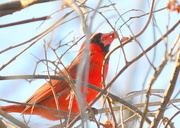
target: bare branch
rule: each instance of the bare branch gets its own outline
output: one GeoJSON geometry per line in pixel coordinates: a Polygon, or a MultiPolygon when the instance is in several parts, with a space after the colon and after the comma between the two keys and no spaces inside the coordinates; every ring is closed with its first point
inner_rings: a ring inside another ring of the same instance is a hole
{"type": "Polygon", "coordinates": [[[34,4],[47,2],[56,1],[58,0],[17,0],[15,1],[11,1],[3,3],[0,4],[0,17],[3,16],[14,13],[15,12],[27,7],[32,5],[34,4]]]}
{"type": "Polygon", "coordinates": [[[11,114],[7,114],[7,113],[0,109],[0,115],[6,118],[12,122],[13,123],[20,127],[25,128],[29,128],[29,127],[18,120],[10,115],[11,114]]]}
{"type": "Polygon", "coordinates": [[[0,28],[9,27],[11,26],[23,24],[33,22],[44,20],[47,20],[51,18],[52,17],[46,16],[44,17],[36,18],[25,20],[12,23],[6,24],[4,24],[0,25],[0,28]]]}
{"type": "Polygon", "coordinates": [[[156,128],[158,125],[163,116],[166,109],[167,104],[168,104],[173,92],[174,92],[174,90],[178,76],[180,72],[180,50],[179,50],[176,60],[174,70],[172,76],[172,77],[168,86],[165,92],[164,96],[162,100],[162,102],[157,112],[153,122],[152,121],[151,128],[156,128]]]}
{"type": "MultiPolygon", "coordinates": [[[[114,101],[118,102],[122,104],[129,109],[138,115],[138,116],[142,117],[142,112],[137,108],[132,105],[126,101],[106,91],[106,89],[102,89],[90,84],[87,84],[87,87],[99,92],[101,92],[98,97],[102,95],[103,94],[107,95],[108,96],[114,101]]],[[[0,80],[6,80],[11,78],[11,79],[23,79],[23,77],[27,79],[28,77],[29,79],[36,78],[40,78],[40,76],[32,75],[28,75],[24,76],[19,76],[20,77],[18,78],[18,76],[11,76],[12,77],[6,76],[0,76],[0,80]]],[[[50,79],[57,78],[55,79],[60,80],[63,78],[59,76],[46,76],[42,75],[41,78],[47,78],[45,79],[52,78],[50,79]]],[[[97,97],[94,101],[89,104],[91,107],[92,103],[93,105],[96,100],[97,102],[97,97]]],[[[144,119],[150,124],[151,122],[148,118],[144,119]]],[[[83,84],[83,81],[82,82],[83,84]]]]}

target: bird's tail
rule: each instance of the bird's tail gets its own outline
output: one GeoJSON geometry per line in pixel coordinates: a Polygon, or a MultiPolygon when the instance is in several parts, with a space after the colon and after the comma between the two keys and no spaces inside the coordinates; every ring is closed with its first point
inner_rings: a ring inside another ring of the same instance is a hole
{"type": "Polygon", "coordinates": [[[0,106],[0,109],[8,113],[13,113],[11,112],[19,113],[23,112],[23,111],[26,107],[27,106],[17,105],[11,105],[7,106],[0,106]]]}

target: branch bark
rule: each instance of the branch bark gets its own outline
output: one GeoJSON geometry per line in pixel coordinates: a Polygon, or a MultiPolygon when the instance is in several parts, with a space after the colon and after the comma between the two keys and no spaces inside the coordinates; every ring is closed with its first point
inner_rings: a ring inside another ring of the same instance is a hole
{"type": "Polygon", "coordinates": [[[2,3],[0,5],[0,17],[3,16],[14,13],[15,12],[27,7],[32,5],[34,4],[48,2],[55,1],[57,0],[15,0],[17,1],[13,1],[2,3]]]}
{"type": "Polygon", "coordinates": [[[157,128],[159,123],[163,116],[166,109],[167,104],[168,104],[176,85],[176,81],[177,81],[180,70],[180,51],[179,49],[175,64],[174,70],[172,76],[172,77],[169,84],[167,89],[166,90],[160,106],[156,114],[153,122],[152,123],[150,128],[157,128]]]}
{"type": "MultiPolygon", "coordinates": [[[[142,117],[142,113],[139,109],[135,107],[131,104],[121,98],[118,97],[108,92],[107,91],[106,89],[102,89],[90,84],[87,84],[87,87],[99,92],[100,92],[101,95],[104,94],[110,97],[112,100],[120,103],[125,107],[129,109],[140,117],[142,117]]],[[[59,76],[53,76],[37,75],[24,75],[20,76],[20,75],[18,76],[0,76],[0,80],[4,80],[17,79],[47,79],[51,78],[49,79],[66,80],[63,77],[59,76]]],[[[148,124],[151,124],[151,121],[146,117],[145,119],[148,124]]],[[[91,102],[90,105],[91,106],[97,99],[95,99],[94,102],[91,102]]],[[[78,115],[77,118],[79,117],[78,115]]]]}

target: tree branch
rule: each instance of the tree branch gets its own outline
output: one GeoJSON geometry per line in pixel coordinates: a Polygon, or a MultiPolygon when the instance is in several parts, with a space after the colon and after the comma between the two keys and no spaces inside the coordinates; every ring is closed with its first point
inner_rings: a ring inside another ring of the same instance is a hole
{"type": "Polygon", "coordinates": [[[3,3],[0,4],[0,17],[3,16],[14,13],[15,12],[27,7],[32,5],[34,4],[48,2],[55,1],[57,0],[18,0],[14,1],[11,1],[3,3]]]}
{"type": "MultiPolygon", "coordinates": [[[[125,107],[129,109],[140,117],[142,117],[142,113],[139,109],[135,107],[131,104],[121,98],[118,97],[106,91],[106,89],[102,89],[91,84],[87,84],[87,87],[99,92],[100,92],[101,95],[104,94],[108,96],[114,101],[118,102],[125,106],[125,107]]],[[[63,80],[63,81],[65,80],[64,77],[60,76],[53,76],[37,75],[21,75],[19,76],[0,76],[0,80],[4,80],[17,79],[47,79],[51,78],[49,79],[63,80]]],[[[144,119],[146,120],[149,125],[152,122],[147,118],[144,119]]],[[[94,101],[90,103],[90,107],[94,102],[98,99],[94,100],[94,101]]],[[[84,83],[83,81],[82,83],[84,83]]]]}
{"type": "Polygon", "coordinates": [[[13,123],[22,128],[29,128],[29,127],[15,118],[13,117],[9,114],[8,114],[2,110],[0,108],[0,115],[1,115],[12,122],[13,123]]]}
{"type": "Polygon", "coordinates": [[[166,109],[167,104],[168,104],[173,92],[174,92],[175,87],[177,79],[178,79],[178,77],[180,70],[180,50],[179,50],[176,60],[174,70],[172,76],[172,77],[168,86],[168,87],[165,92],[164,96],[162,100],[161,105],[158,110],[155,116],[154,120],[151,125],[151,128],[157,128],[159,123],[163,116],[166,109]]]}
{"type": "Polygon", "coordinates": [[[44,20],[47,20],[51,18],[50,16],[43,16],[45,17],[34,18],[20,21],[11,23],[5,24],[0,25],[0,28],[8,27],[22,24],[33,22],[44,20]]]}

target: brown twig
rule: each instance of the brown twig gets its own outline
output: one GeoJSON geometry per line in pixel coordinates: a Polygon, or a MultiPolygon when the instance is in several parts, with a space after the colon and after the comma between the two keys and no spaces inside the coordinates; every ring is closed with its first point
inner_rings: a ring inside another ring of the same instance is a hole
{"type": "MultiPolygon", "coordinates": [[[[52,31],[59,26],[59,22],[60,22],[66,17],[70,15],[73,11],[69,11],[71,12],[67,13],[62,17],[55,23],[50,27],[43,32],[27,41],[24,42],[20,44],[14,46],[13,48],[23,45],[29,43],[34,40],[36,40],[32,43],[19,53],[10,60],[0,68],[0,71],[3,69],[12,62],[24,52],[32,46],[43,37],[48,34],[48,33],[52,31]]],[[[1,51],[0,50],[0,54],[10,49],[12,49],[12,47],[10,47],[1,51]]]]}
{"type": "Polygon", "coordinates": [[[165,125],[164,128],[167,128],[168,124],[169,126],[171,122],[179,113],[180,115],[180,111],[179,111],[175,113],[168,121],[165,125]]]}
{"type": "Polygon", "coordinates": [[[10,115],[11,114],[8,114],[2,110],[0,108],[0,115],[11,121],[13,123],[22,128],[29,128],[29,127],[18,120],[10,115]]]}
{"type": "Polygon", "coordinates": [[[144,108],[143,118],[142,119],[140,124],[142,125],[140,126],[143,126],[144,118],[145,117],[148,110],[148,108],[149,104],[148,106],[150,95],[151,89],[153,84],[163,70],[168,61],[169,56],[172,54],[172,51],[175,47],[178,41],[178,38],[177,38],[169,52],[168,54],[167,52],[167,56],[166,54],[160,66],[156,68],[154,73],[149,82],[147,90],[146,99],[146,104],[144,108]]]}
{"type": "MultiPolygon", "coordinates": [[[[118,29],[122,29],[120,28],[125,25],[126,24],[128,24],[126,23],[133,19],[138,18],[140,18],[149,14],[150,13],[146,13],[144,14],[132,17],[129,17],[129,19],[125,21],[122,25],[118,27],[118,29]]],[[[161,8],[157,10],[153,11],[153,13],[161,11],[166,9],[168,8],[165,7],[161,8]]],[[[132,10],[131,9],[131,11],[132,11],[132,10]]]]}
{"type": "MultiPolygon", "coordinates": [[[[49,80],[48,82],[52,92],[55,102],[55,103],[57,110],[61,110],[60,109],[60,108],[58,100],[57,93],[56,93],[51,80],[50,76],[49,65],[48,61],[46,61],[46,66],[49,80]]],[[[45,54],[44,52],[45,56],[45,59],[48,60],[47,55],[47,49],[45,43],[44,45],[44,50],[45,54]]],[[[57,117],[58,115],[60,123],[61,125],[62,123],[62,119],[61,121],[62,118],[60,112],[58,111],[57,117]]]]}
{"type": "MultiPolygon", "coordinates": [[[[48,79],[50,77],[51,79],[62,80],[64,80],[64,78],[59,76],[51,76],[47,77],[49,76],[41,75],[28,75],[26,76],[0,76],[0,80],[4,80],[17,79],[40,79],[40,78],[44,79],[48,79]]],[[[109,95],[108,96],[115,101],[121,101],[119,102],[124,104],[123,105],[125,104],[120,100],[117,100],[120,98],[115,96],[109,95]]],[[[102,89],[92,86],[94,85],[89,85],[88,83],[88,87],[97,91],[102,91],[102,89]]],[[[153,106],[158,105],[161,103],[159,102],[151,102],[150,101],[149,106],[153,106]]],[[[109,108],[105,109],[100,109],[99,108],[98,113],[107,112],[109,111],[109,108]]],[[[34,105],[37,107],[41,107],[47,109],[54,110],[52,111],[57,111],[56,109],[52,109],[44,106],[38,105],[34,105]]],[[[144,103],[140,104],[136,104],[132,106],[138,107],[142,107],[146,104],[144,103]]],[[[174,99],[169,102],[173,103],[178,102],[180,101],[180,99],[174,99]]],[[[113,107],[113,111],[115,111],[119,110],[119,107],[113,107]]],[[[19,102],[15,102],[9,101],[10,104],[11,103],[16,103],[16,104],[19,102]]],[[[1,98],[1,101],[5,101],[8,102],[7,100],[2,100],[1,98]]],[[[123,106],[123,110],[128,108],[124,107],[123,106]]],[[[123,99],[130,99],[125,97],[124,97],[123,99]]],[[[30,105],[31,107],[31,104],[24,104],[26,105],[30,105]]],[[[155,92],[159,92],[159,90],[156,91],[155,89],[155,92]]],[[[20,103],[18,104],[22,104],[24,103],[20,103]]],[[[154,92],[153,90],[152,92],[154,92]]],[[[139,93],[138,91],[137,93],[139,93]]],[[[108,92],[107,94],[109,94],[108,92]]],[[[127,97],[129,97],[128,95],[127,97]]]]}
{"type": "Polygon", "coordinates": [[[146,23],[142,29],[139,33],[135,35],[135,38],[139,37],[147,28],[151,20],[153,12],[155,0],[152,0],[152,1],[149,14],[148,18],[146,23]]]}
{"type": "MultiPolygon", "coordinates": [[[[180,21],[180,20],[178,21],[173,25],[175,26],[173,26],[168,30],[170,31],[168,31],[161,37],[156,41],[149,47],[145,50],[144,51],[144,52],[140,54],[135,58],[127,63],[117,74],[107,85],[105,88],[106,89],[108,89],[115,81],[128,67],[140,58],[146,53],[148,52],[158,44],[159,44],[160,40],[161,41],[166,37],[179,25],[180,21]]],[[[106,55],[105,59],[107,59],[113,52],[119,48],[123,47],[122,46],[122,45],[120,45],[118,46],[112,50],[106,55]]],[[[124,45],[131,41],[132,41],[133,38],[131,36],[131,38],[124,42],[123,45],[124,45]]]]}
{"type": "Polygon", "coordinates": [[[163,59],[163,60],[160,66],[157,68],[156,69],[154,73],[150,79],[147,90],[146,95],[146,103],[144,107],[143,117],[142,118],[140,124],[141,128],[143,127],[144,120],[148,111],[149,103],[150,96],[151,90],[151,88],[153,84],[163,70],[167,62],[167,59],[163,59]]]}
{"type": "MultiPolygon", "coordinates": [[[[96,109],[98,110],[98,114],[109,112],[110,112],[109,109],[110,108],[104,108],[100,109],[96,109]]],[[[149,106],[157,106],[161,104],[161,101],[158,101],[154,102],[149,102],[149,106]]],[[[135,106],[137,108],[143,108],[146,103],[140,103],[138,104],[133,104],[133,106],[135,106]]],[[[176,99],[173,99],[169,101],[171,104],[174,103],[179,103],[180,102],[180,98],[176,99]]],[[[114,112],[115,111],[119,111],[120,110],[120,106],[117,106],[112,108],[114,112]]],[[[126,110],[129,108],[123,107],[122,110],[126,110]]],[[[148,116],[150,113],[147,113],[148,116]]],[[[123,97],[122,99],[124,99],[123,97]]]]}
{"type": "MultiPolygon", "coordinates": [[[[0,76],[0,80],[7,80],[22,79],[49,79],[49,76],[45,75],[19,75],[15,76],[0,76]]],[[[61,80],[64,81],[65,80],[64,77],[60,76],[50,76],[51,79],[61,80]]]]}
{"type": "MultiPolygon", "coordinates": [[[[43,32],[36,36],[22,43],[12,46],[9,47],[1,51],[0,52],[1,55],[2,53],[14,48],[16,48],[20,46],[24,45],[31,42],[32,41],[36,39],[42,35],[45,36],[46,35],[54,29],[70,21],[79,17],[80,16],[76,16],[67,20],[63,22],[61,22],[61,21],[71,14],[71,13],[75,11],[69,11],[71,12],[67,13],[62,17],[55,23],[50,27],[43,32]]],[[[112,6],[113,5],[106,5],[99,8],[104,8],[112,6]]],[[[91,12],[93,11],[87,11],[89,12],[85,12],[84,15],[91,12]]]]}
{"type": "MultiPolygon", "coordinates": [[[[141,117],[142,116],[142,112],[138,109],[126,101],[106,91],[106,89],[101,89],[93,85],[89,84],[87,84],[87,87],[102,93],[99,94],[100,97],[102,94],[106,94],[108,96],[114,101],[118,102],[122,104],[128,108],[139,116],[141,117]]],[[[26,75],[24,76],[0,76],[0,80],[4,80],[17,79],[30,79],[34,78],[35,79],[47,79],[49,78],[59,80],[63,80],[65,79],[60,76],[49,76],[41,75],[41,78],[38,74],[38,76],[34,75],[26,75]]],[[[92,100],[94,101],[89,104],[91,106],[97,99],[96,97],[96,100],[92,100]]],[[[148,119],[145,120],[150,124],[150,120],[148,119]]]]}
{"type": "Polygon", "coordinates": [[[174,92],[174,90],[178,76],[180,72],[180,49],[179,52],[178,52],[175,64],[174,70],[172,76],[172,77],[168,86],[165,92],[164,96],[162,100],[162,102],[155,116],[154,120],[151,125],[151,128],[156,128],[158,125],[163,116],[166,109],[167,104],[168,104],[173,92],[174,92]]]}
{"type": "Polygon", "coordinates": [[[7,127],[3,121],[1,117],[0,120],[0,127],[3,128],[7,128],[7,127]]]}
{"type": "Polygon", "coordinates": [[[43,16],[45,17],[34,18],[20,21],[11,23],[5,24],[0,25],[0,28],[8,27],[18,25],[27,23],[34,22],[38,21],[51,19],[51,17],[49,16],[43,16]]]}
{"type": "MultiPolygon", "coordinates": [[[[58,111],[65,114],[68,114],[70,112],[58,110],[53,108],[51,108],[44,106],[36,104],[32,104],[19,102],[9,100],[1,99],[0,100],[1,101],[3,101],[9,103],[17,104],[25,106],[36,107],[46,109],[53,111],[58,112],[58,111]]],[[[71,115],[75,116],[78,114],[71,113],[71,115]]],[[[1,107],[0,106],[0,108],[1,108],[1,107]]]]}
{"type": "Polygon", "coordinates": [[[3,3],[0,4],[0,17],[3,16],[14,13],[15,12],[27,7],[38,3],[43,3],[48,2],[55,1],[57,0],[18,0],[14,1],[11,1],[3,3]]]}

